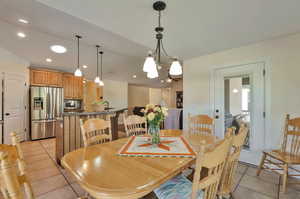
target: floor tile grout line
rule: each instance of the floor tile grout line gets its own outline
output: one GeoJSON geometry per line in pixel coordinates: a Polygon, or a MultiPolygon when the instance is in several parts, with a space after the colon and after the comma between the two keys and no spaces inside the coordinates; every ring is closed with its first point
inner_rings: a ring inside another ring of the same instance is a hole
{"type": "Polygon", "coordinates": [[[79,195],[72,186],[71,184],[63,173],[59,167],[59,166],[56,161],[52,159],[52,158],[48,152],[45,148],[41,143],[41,141],[39,141],[39,142],[44,150],[46,151],[46,153],[49,157],[54,163],[56,167],[59,171],[66,181],[69,187],[70,187],[77,197],[79,197],[79,195]]]}
{"type": "Polygon", "coordinates": [[[237,184],[233,191],[234,193],[236,190],[239,186],[243,178],[246,174],[246,173],[248,170],[249,166],[247,166],[247,168],[245,170],[242,174],[242,175],[237,184]]]}

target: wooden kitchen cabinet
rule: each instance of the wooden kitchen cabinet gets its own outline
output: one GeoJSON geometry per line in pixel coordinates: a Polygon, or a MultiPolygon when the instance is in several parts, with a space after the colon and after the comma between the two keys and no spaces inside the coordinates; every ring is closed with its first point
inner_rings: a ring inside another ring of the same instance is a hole
{"type": "Polygon", "coordinates": [[[31,70],[30,73],[30,81],[31,85],[35,85],[40,86],[47,85],[48,81],[48,73],[47,71],[37,70],[31,70]]]}
{"type": "Polygon", "coordinates": [[[62,73],[54,71],[39,69],[31,69],[30,72],[30,84],[36,86],[49,86],[58,87],[62,87],[62,73]]]}
{"type": "Polygon", "coordinates": [[[63,75],[63,79],[64,97],[66,99],[82,99],[83,97],[83,78],[81,77],[76,77],[72,74],[68,73],[64,73],[63,75]]]}

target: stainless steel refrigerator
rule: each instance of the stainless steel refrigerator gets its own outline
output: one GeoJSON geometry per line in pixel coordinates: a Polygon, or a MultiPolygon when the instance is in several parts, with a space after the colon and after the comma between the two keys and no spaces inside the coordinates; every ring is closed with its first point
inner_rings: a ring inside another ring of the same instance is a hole
{"type": "Polygon", "coordinates": [[[62,117],[63,109],[63,88],[50,87],[46,87],[30,86],[30,96],[31,106],[30,110],[31,120],[31,140],[43,139],[46,138],[55,137],[55,129],[57,118],[62,117]]]}

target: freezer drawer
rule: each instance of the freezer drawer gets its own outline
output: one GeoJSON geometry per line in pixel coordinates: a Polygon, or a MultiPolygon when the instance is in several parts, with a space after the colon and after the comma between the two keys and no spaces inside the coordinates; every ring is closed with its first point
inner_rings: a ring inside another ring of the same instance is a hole
{"type": "Polygon", "coordinates": [[[55,137],[55,128],[56,120],[41,120],[39,121],[32,121],[31,124],[31,140],[43,139],[46,138],[55,137]]]}

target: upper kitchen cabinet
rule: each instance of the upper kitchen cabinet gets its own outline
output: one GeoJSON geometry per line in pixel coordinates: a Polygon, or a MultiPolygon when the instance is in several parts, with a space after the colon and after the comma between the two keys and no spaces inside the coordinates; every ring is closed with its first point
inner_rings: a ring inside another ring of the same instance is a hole
{"type": "Polygon", "coordinates": [[[72,74],[68,73],[64,73],[63,76],[64,97],[66,99],[82,99],[83,97],[83,78],[81,77],[76,77],[72,74]]]}
{"type": "Polygon", "coordinates": [[[60,87],[64,86],[62,84],[62,73],[54,71],[38,69],[30,69],[30,84],[36,86],[47,86],[60,87]]]}

